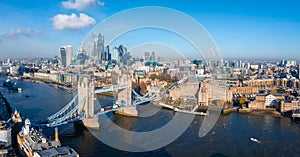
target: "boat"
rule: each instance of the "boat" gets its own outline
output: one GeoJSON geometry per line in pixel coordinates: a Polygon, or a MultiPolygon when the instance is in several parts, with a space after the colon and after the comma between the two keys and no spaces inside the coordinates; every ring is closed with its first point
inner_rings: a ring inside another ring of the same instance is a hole
{"type": "Polygon", "coordinates": [[[7,79],[3,82],[3,86],[6,87],[12,87],[16,84],[15,83],[12,79],[9,78],[7,79]]]}
{"type": "Polygon", "coordinates": [[[15,109],[14,113],[12,114],[11,118],[14,123],[21,123],[22,122],[22,118],[20,113],[15,109]]]}
{"type": "Polygon", "coordinates": [[[55,140],[51,140],[49,139],[44,135],[40,132],[33,128],[29,128],[31,124],[29,119],[25,119],[25,124],[20,131],[17,136],[17,141],[19,148],[24,155],[28,157],[47,157],[51,156],[52,157],[56,156],[65,157],[79,157],[79,155],[73,148],[66,146],[62,146],[58,137],[58,130],[59,129],[55,128],[55,140]]]}
{"type": "Polygon", "coordinates": [[[291,117],[294,118],[299,118],[300,116],[300,109],[296,108],[293,108],[291,117]]]}
{"type": "Polygon", "coordinates": [[[262,142],[254,138],[250,138],[250,140],[254,142],[260,143],[262,142]]]}
{"type": "Polygon", "coordinates": [[[21,87],[18,86],[18,85],[13,79],[9,78],[7,79],[3,82],[3,87],[6,87],[11,90],[20,91],[22,90],[21,87]]]}

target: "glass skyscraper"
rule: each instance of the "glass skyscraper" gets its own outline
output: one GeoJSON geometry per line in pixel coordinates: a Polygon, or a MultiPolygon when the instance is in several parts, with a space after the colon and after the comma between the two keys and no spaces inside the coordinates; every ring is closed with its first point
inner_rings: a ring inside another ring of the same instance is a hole
{"type": "Polygon", "coordinates": [[[73,49],[71,45],[65,45],[67,46],[62,46],[60,49],[61,59],[62,65],[63,67],[67,67],[70,66],[73,54],[73,49]]]}

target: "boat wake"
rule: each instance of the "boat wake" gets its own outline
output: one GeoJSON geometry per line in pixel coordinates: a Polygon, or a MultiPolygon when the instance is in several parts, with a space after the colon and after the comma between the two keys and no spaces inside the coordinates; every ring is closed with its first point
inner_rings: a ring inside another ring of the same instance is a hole
{"type": "Polygon", "coordinates": [[[250,140],[257,143],[261,143],[262,142],[254,138],[250,138],[250,140]]]}

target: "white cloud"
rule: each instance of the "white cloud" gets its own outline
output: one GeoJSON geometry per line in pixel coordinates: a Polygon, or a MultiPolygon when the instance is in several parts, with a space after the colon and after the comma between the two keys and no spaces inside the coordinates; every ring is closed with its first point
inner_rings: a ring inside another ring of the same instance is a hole
{"type": "Polygon", "coordinates": [[[83,10],[85,9],[94,7],[99,6],[103,6],[104,4],[105,3],[97,0],[69,0],[67,1],[63,1],[62,4],[63,7],[69,9],[83,10]]]}
{"type": "Polygon", "coordinates": [[[1,39],[2,37],[1,41],[6,39],[13,38],[31,37],[36,36],[41,34],[41,31],[37,30],[34,30],[29,28],[25,30],[19,29],[14,29],[9,31],[5,33],[0,35],[1,39]]]}
{"type": "Polygon", "coordinates": [[[80,13],[78,17],[75,13],[70,14],[72,15],[60,14],[59,14],[55,16],[52,18],[53,24],[54,29],[60,30],[67,29],[73,29],[73,30],[87,27],[96,23],[96,20],[93,18],[83,13],[80,13]]]}

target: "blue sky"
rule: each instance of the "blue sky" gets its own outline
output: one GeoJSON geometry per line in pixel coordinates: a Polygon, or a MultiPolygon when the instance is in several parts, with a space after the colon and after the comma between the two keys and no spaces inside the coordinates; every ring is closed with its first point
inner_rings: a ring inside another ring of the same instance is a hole
{"type": "Polygon", "coordinates": [[[59,54],[58,50],[60,45],[73,45],[74,49],[78,49],[82,40],[90,30],[105,18],[126,9],[143,6],[161,6],[171,8],[185,13],[194,18],[205,27],[215,41],[223,57],[228,58],[258,58],[279,59],[283,58],[300,59],[300,1],[295,0],[291,1],[268,0],[264,1],[256,0],[246,1],[236,0],[183,0],[96,0],[78,0],[74,1],[62,0],[1,0],[0,5],[0,58],[47,57],[52,57],[59,54]],[[77,20],[78,23],[69,24],[63,20],[77,20]]]}

